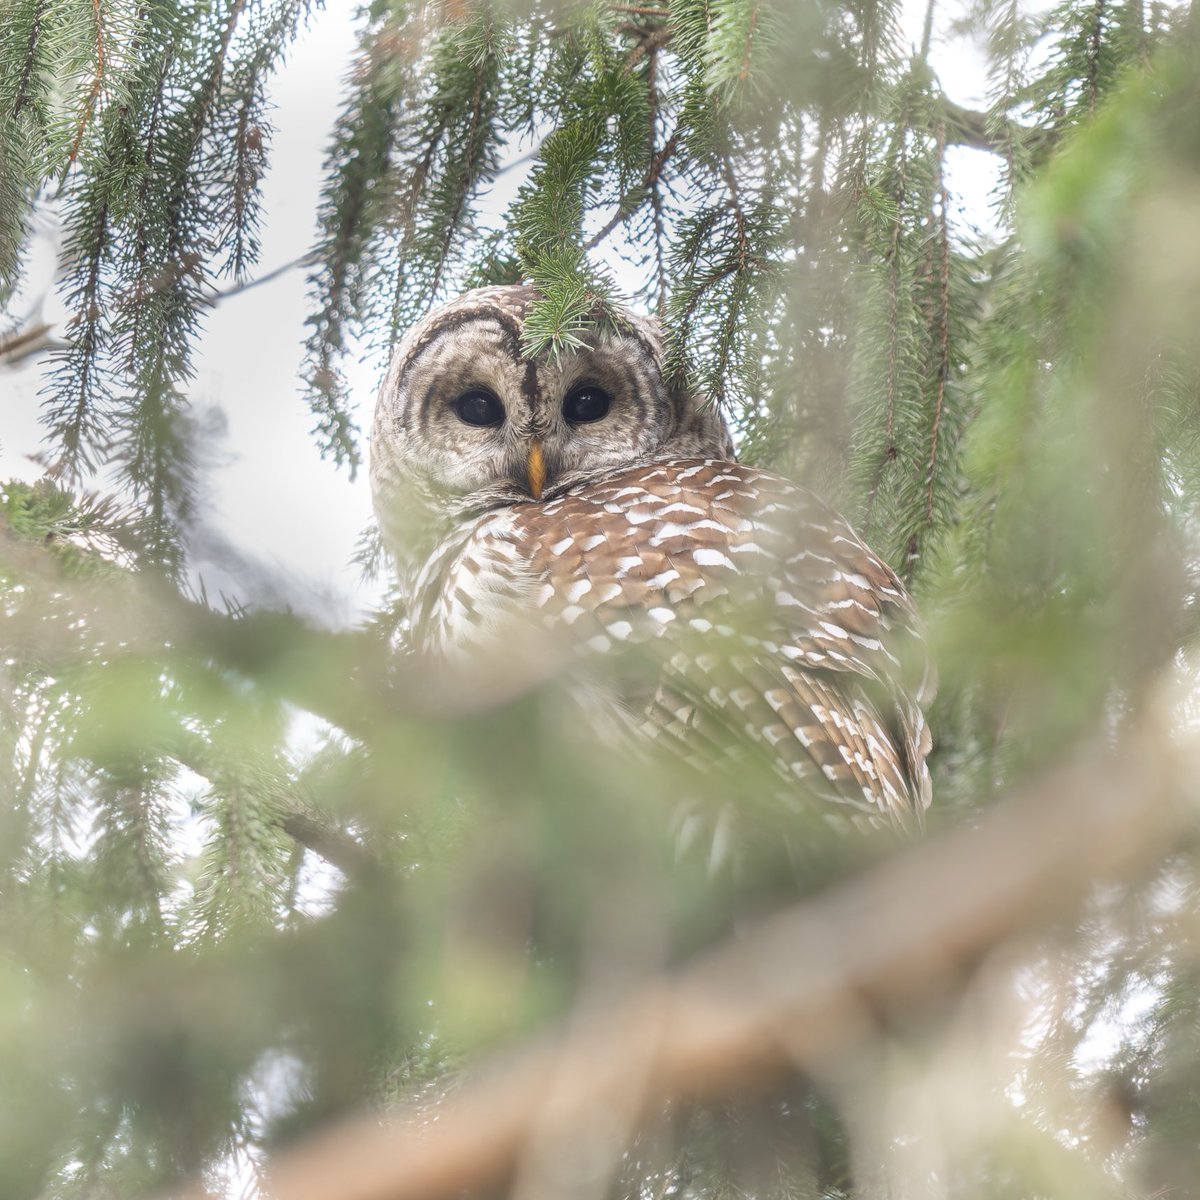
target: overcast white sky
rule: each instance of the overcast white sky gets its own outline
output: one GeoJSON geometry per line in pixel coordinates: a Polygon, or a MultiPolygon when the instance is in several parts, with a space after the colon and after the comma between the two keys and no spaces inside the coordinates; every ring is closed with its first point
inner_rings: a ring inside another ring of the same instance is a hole
{"type": "MultiPolygon", "coordinates": [[[[263,286],[225,300],[212,311],[200,350],[192,400],[198,410],[219,409],[228,427],[213,471],[206,515],[217,538],[228,541],[246,560],[231,576],[231,563],[200,565],[209,592],[232,591],[245,601],[290,602],[294,607],[337,623],[348,621],[374,598],[349,561],[359,535],[372,519],[365,470],[353,484],[348,474],[319,459],[297,379],[308,309],[301,270],[294,270],[263,286]]],[[[322,160],[355,44],[351,14],[358,5],[332,0],[297,44],[271,90],[276,110],[270,169],[263,183],[265,210],[259,276],[298,257],[313,245],[322,160]]],[[[26,359],[16,370],[0,366],[0,476],[36,477],[38,470],[26,457],[38,449],[41,435],[37,421],[40,360],[26,359]]],[[[956,147],[948,158],[951,188],[963,196],[967,217],[976,224],[989,225],[988,195],[995,183],[995,156],[956,147]]],[[[951,48],[935,44],[934,61],[944,87],[956,101],[977,107],[982,101],[984,62],[982,55],[958,40],[951,48]]],[[[368,430],[379,363],[349,364],[360,430],[368,430]]],[[[46,286],[54,267],[48,238],[35,243],[31,277],[35,294],[46,286]]],[[[926,0],[907,0],[905,25],[914,44],[920,40],[926,0]]],[[[493,195],[501,212],[518,180],[514,171],[493,195]]],[[[43,310],[47,320],[60,323],[64,313],[52,295],[43,310]]]]}

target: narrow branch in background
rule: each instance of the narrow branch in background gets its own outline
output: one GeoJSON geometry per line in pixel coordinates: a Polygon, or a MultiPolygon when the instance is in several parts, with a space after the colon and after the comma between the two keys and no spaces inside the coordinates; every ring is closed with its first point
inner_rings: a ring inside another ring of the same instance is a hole
{"type": "MultiPolygon", "coordinates": [[[[888,346],[886,387],[884,446],[869,489],[864,508],[863,534],[869,536],[876,497],[888,464],[896,459],[898,452],[895,442],[895,399],[897,380],[899,282],[899,250],[906,190],[907,146],[907,125],[902,123],[897,169],[896,208],[891,234],[888,257],[888,346]]],[[[907,114],[902,112],[902,122],[907,123],[907,114]]]]}
{"type": "MultiPolygon", "coordinates": [[[[682,971],[644,984],[601,1017],[561,1035],[533,1042],[444,1100],[432,1118],[428,1108],[388,1121],[375,1112],[348,1120],[277,1156],[268,1168],[273,1200],[437,1200],[472,1193],[498,1194],[515,1176],[523,1196],[551,1198],[554,1181],[529,1174],[531,1164],[575,1146],[601,1111],[637,1123],[669,1099],[721,1096],[797,1069],[824,1072],[852,1053],[899,1010],[911,1015],[925,1005],[944,1013],[948,998],[961,992],[981,958],[1003,943],[1068,918],[1101,880],[1137,875],[1166,851],[1190,817],[1178,799],[1200,766],[1200,734],[1171,738],[1173,704],[1163,695],[1116,752],[1092,746],[991,810],[977,826],[953,831],[884,861],[850,884],[778,914],[682,971]]],[[[169,1193],[165,1200],[207,1200],[207,1189],[200,1183],[169,1193]]],[[[615,1141],[605,1147],[612,1170],[624,1149],[615,1141]]]]}
{"type": "Polygon", "coordinates": [[[73,164],[76,160],[86,130],[100,95],[106,62],[105,43],[100,0],[92,0],[92,6],[95,31],[96,64],[94,80],[83,110],[72,146],[68,155],[68,161],[73,164]]]}
{"type": "MultiPolygon", "coordinates": [[[[652,214],[656,289],[656,313],[661,318],[665,310],[668,288],[666,274],[664,206],[660,186],[661,169],[650,182],[650,199],[652,214]]],[[[647,71],[648,102],[650,110],[648,125],[648,142],[649,160],[652,165],[657,159],[657,128],[660,115],[660,105],[657,81],[659,49],[655,47],[650,50],[647,71]]]]}
{"type": "Polygon", "coordinates": [[[950,278],[950,242],[948,224],[949,194],[945,179],[944,163],[945,151],[945,128],[943,124],[938,127],[935,187],[938,197],[939,210],[938,241],[940,254],[939,273],[938,354],[935,367],[936,375],[935,403],[930,438],[930,453],[927,467],[925,516],[926,526],[931,528],[933,524],[934,491],[939,435],[943,412],[946,386],[949,373],[949,332],[950,310],[949,284],[950,278]]]}
{"type": "Polygon", "coordinates": [[[34,11],[19,81],[14,100],[11,114],[13,118],[18,117],[29,101],[29,86],[37,54],[37,49],[41,38],[42,26],[49,0],[37,0],[34,11]]]}
{"type": "Polygon", "coordinates": [[[1099,89],[1099,76],[1105,6],[1105,0],[1095,0],[1092,28],[1089,33],[1086,85],[1088,109],[1089,115],[1094,115],[1099,89]]]}
{"type": "Polygon", "coordinates": [[[485,78],[483,62],[476,65],[472,96],[470,118],[465,147],[462,154],[462,177],[450,217],[445,226],[440,255],[429,291],[430,300],[437,297],[450,254],[453,239],[458,227],[475,179],[473,169],[480,139],[484,82],[485,78]]]}
{"type": "Polygon", "coordinates": [[[942,113],[939,119],[945,122],[947,144],[966,146],[1002,155],[1010,154],[1013,143],[1023,144],[1034,151],[1053,141],[1053,133],[1045,129],[1026,127],[1011,118],[1004,118],[998,122],[991,120],[987,114],[968,109],[941,95],[936,99],[942,113]]]}
{"type": "Polygon", "coordinates": [[[919,56],[921,62],[927,63],[930,55],[936,5],[936,0],[928,0],[926,8],[921,45],[919,56]]]}
{"type": "Polygon", "coordinates": [[[36,322],[0,337],[0,360],[4,360],[8,363],[15,363],[47,347],[51,344],[48,336],[54,327],[47,322],[36,322]]]}
{"type": "Polygon", "coordinates": [[[349,877],[363,873],[363,869],[377,866],[376,860],[365,847],[345,832],[296,807],[279,818],[279,827],[299,844],[315,853],[349,877]]]}
{"type": "Polygon", "coordinates": [[[665,164],[675,152],[679,141],[679,130],[676,129],[658,153],[652,160],[648,169],[634,192],[621,199],[616,212],[606,225],[584,244],[585,251],[593,249],[603,241],[617,228],[628,220],[637,212],[648,189],[652,189],[656,184],[665,164]],[[642,195],[643,199],[631,208],[625,208],[626,203],[638,195],[642,195]]]}
{"type": "Polygon", "coordinates": [[[269,283],[298,268],[311,266],[318,260],[317,252],[310,252],[282,264],[253,279],[244,281],[213,293],[204,300],[205,306],[214,307],[228,299],[269,283]]]}
{"type": "Polygon", "coordinates": [[[744,84],[749,76],[750,70],[750,63],[761,5],[761,0],[754,0],[750,15],[746,33],[742,58],[739,69],[738,76],[738,84],[744,84]]]}
{"type": "MultiPolygon", "coordinates": [[[[55,326],[40,321],[0,337],[0,358],[14,363],[30,355],[57,346],[51,335],[55,326]]],[[[310,266],[317,261],[316,253],[309,253],[282,264],[257,277],[214,292],[203,300],[205,307],[215,307],[224,301],[271,282],[298,268],[310,266]]],[[[142,299],[175,281],[169,276],[137,291],[138,298],[142,299]]],[[[82,321],[84,314],[77,314],[77,319],[82,321]]]]}

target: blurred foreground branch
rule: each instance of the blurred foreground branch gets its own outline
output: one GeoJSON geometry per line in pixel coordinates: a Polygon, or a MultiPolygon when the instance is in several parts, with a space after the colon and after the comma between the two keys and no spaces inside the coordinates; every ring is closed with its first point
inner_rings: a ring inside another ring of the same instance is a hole
{"type": "MultiPolygon", "coordinates": [[[[1070,917],[1098,880],[1136,875],[1166,851],[1186,821],[1179,785],[1195,775],[1200,735],[1171,738],[1172,711],[1165,695],[1114,749],[1091,745],[996,807],[974,828],[959,828],[881,863],[856,881],[781,913],[674,975],[650,981],[606,1013],[578,1013],[572,1027],[507,1056],[442,1103],[436,1113],[394,1119],[362,1114],[279,1155],[266,1170],[274,1200],[424,1200],[509,1189],[523,1197],[556,1194],[554,1159],[572,1159],[586,1133],[588,1162],[616,1166],[628,1134],[668,1098],[711,1098],[798,1067],[818,1073],[834,1065],[878,1031],[880,1020],[895,1022],[959,992],[982,957],[1005,941],[1070,917]]],[[[169,1200],[200,1200],[209,1193],[199,1184],[172,1194],[169,1200]]]]}
{"type": "MultiPolygon", "coordinates": [[[[372,631],[323,629],[290,611],[260,609],[245,613],[222,611],[184,594],[169,579],[149,573],[115,569],[106,575],[72,573],[56,555],[50,538],[40,543],[15,533],[0,513],[0,571],[9,570],[26,588],[70,610],[73,628],[88,630],[91,637],[125,653],[176,651],[207,659],[269,687],[274,693],[360,740],[368,740],[398,720],[438,720],[493,708],[552,678],[565,662],[561,648],[549,652],[545,631],[537,623],[514,628],[507,652],[495,661],[473,664],[470,672],[431,668],[412,655],[397,652],[372,631]],[[523,650],[537,651],[536,664],[518,672],[512,668],[523,650]]],[[[6,630],[9,643],[51,670],[56,662],[69,660],[78,649],[58,625],[43,621],[43,606],[29,605],[26,615],[9,614],[6,630]]]]}

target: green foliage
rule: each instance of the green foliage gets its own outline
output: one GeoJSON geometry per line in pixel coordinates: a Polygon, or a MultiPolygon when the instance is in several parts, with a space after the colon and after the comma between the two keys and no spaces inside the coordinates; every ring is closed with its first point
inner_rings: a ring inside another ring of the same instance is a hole
{"type": "MultiPolygon", "coordinates": [[[[0,1048],[0,1189],[13,1198],[139,1196],[206,1172],[215,1189],[252,1173],[272,1148],[362,1104],[430,1106],[486,1053],[687,959],[765,912],[861,871],[893,846],[831,833],[819,813],[769,814],[751,753],[733,774],[615,758],[574,718],[566,679],[449,718],[420,704],[435,683],[398,660],[404,617],[390,610],[353,633],[321,633],[282,613],[218,611],[188,590],[188,541],[205,461],[188,385],[215,279],[253,275],[269,154],[271,77],[306,24],[307,1],[11,0],[0,28],[0,300],[18,283],[32,207],[56,197],[67,228],[61,288],[72,318],[46,378],[47,477],[0,488],[0,598],[6,625],[0,703],[0,1048]],[[713,874],[704,849],[728,822],[736,866],[713,874]]],[[[723,407],[745,458],[783,469],[832,496],[919,595],[943,678],[935,716],[935,824],[966,818],[1088,737],[1118,742],[1153,687],[1195,648],[1200,502],[1200,49],[1189,9],[1073,0],[1038,15],[1001,0],[977,0],[955,27],[979,35],[989,54],[987,111],[967,114],[943,95],[927,45],[912,53],[895,4],[677,0],[664,4],[376,0],[361,11],[359,48],[328,153],[312,267],[307,379],[318,445],[353,471],[362,456],[340,365],[350,352],[378,358],[431,305],[470,284],[528,279],[542,291],[523,329],[527,351],[567,352],[614,313],[621,258],[644,280],[633,300],[662,317],[671,383],[723,407]],[[998,162],[997,238],[976,236],[953,186],[965,144],[998,162]],[[503,172],[521,171],[509,210],[497,215],[487,196],[503,172]]],[[[980,1009],[992,975],[1011,969],[1030,1004],[1001,1069],[954,1075],[976,1051],[973,1002],[916,1012],[864,995],[862,1058],[708,1105],[680,1103],[618,1133],[613,1188],[624,1195],[853,1197],[879,1193],[892,1166],[947,1195],[1145,1195],[1193,1186],[1197,1097],[1194,831],[1155,875],[1097,892],[1082,920],[979,970],[980,1009]],[[923,1128],[904,1124],[911,1096],[940,1117],[923,1128]],[[935,1087],[955,1083],[952,1120],[935,1087]]]]}

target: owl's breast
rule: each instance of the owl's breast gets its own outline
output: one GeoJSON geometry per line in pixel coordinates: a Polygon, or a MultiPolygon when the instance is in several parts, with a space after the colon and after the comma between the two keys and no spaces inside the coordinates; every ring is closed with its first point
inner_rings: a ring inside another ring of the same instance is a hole
{"type": "Polygon", "coordinates": [[[467,664],[511,664],[511,676],[532,683],[579,655],[606,659],[625,646],[645,649],[614,656],[621,669],[613,676],[628,708],[645,712],[647,732],[692,749],[703,724],[709,744],[736,747],[747,737],[762,744],[774,770],[791,782],[816,780],[835,797],[870,814],[910,815],[928,803],[928,734],[919,708],[931,691],[916,613],[900,581],[839,516],[806,490],[775,474],[721,459],[680,459],[614,470],[547,501],[512,504],[468,523],[432,556],[416,589],[424,607],[413,626],[424,630],[425,649],[467,664]]]}
{"type": "Polygon", "coordinates": [[[817,666],[874,672],[884,660],[889,671],[898,665],[881,635],[916,618],[901,583],[837,515],[808,491],[773,473],[724,460],[678,459],[613,472],[547,503],[515,506],[511,534],[525,559],[537,566],[533,603],[571,626],[590,614],[602,619],[607,641],[638,640],[632,627],[638,620],[647,632],[679,622],[703,634],[713,614],[736,613],[759,634],[781,639],[789,656],[817,666]]]}
{"type": "Polygon", "coordinates": [[[417,649],[427,656],[461,662],[466,656],[498,649],[526,606],[539,577],[528,546],[520,535],[514,508],[503,508],[475,519],[441,542],[410,584],[412,627],[419,633],[417,649]]]}

